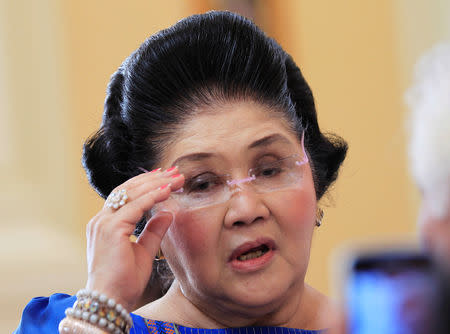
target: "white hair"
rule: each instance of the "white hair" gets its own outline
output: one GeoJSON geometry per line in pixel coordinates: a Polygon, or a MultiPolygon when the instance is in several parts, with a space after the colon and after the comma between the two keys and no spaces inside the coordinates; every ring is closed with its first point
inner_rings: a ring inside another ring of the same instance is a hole
{"type": "Polygon", "coordinates": [[[409,127],[410,131],[409,152],[410,163],[413,176],[424,194],[425,199],[433,215],[437,217],[443,217],[447,214],[450,203],[450,70],[450,41],[435,46],[420,59],[415,68],[414,82],[411,88],[407,91],[406,100],[410,110],[409,127]]]}

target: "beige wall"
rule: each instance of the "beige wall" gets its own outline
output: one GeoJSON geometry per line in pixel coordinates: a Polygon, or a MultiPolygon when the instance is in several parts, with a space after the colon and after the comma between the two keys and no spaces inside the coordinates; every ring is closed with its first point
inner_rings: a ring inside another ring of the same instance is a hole
{"type": "Polygon", "coordinates": [[[64,53],[60,43],[62,39],[60,15],[56,15],[55,4],[48,2],[23,1],[0,1],[0,82],[2,99],[0,107],[0,119],[2,134],[0,169],[0,219],[1,223],[0,246],[0,257],[2,272],[0,288],[0,332],[9,332],[16,326],[24,304],[33,295],[47,294],[60,289],[70,290],[81,282],[79,275],[73,275],[73,270],[83,270],[83,248],[79,231],[76,227],[75,184],[73,158],[75,152],[68,151],[66,146],[73,134],[67,111],[67,97],[64,53]]]}
{"type": "MultiPolygon", "coordinates": [[[[0,332],[10,332],[17,325],[21,310],[30,297],[61,291],[74,293],[85,281],[84,228],[86,224],[103,203],[88,186],[80,161],[82,142],[99,126],[105,90],[109,78],[125,57],[152,33],[191,13],[226,5],[226,1],[139,1],[114,1],[0,0],[0,206],[1,223],[0,258],[3,273],[0,288],[0,332]]],[[[405,156],[403,92],[408,83],[412,65],[419,54],[439,39],[450,38],[450,7],[445,1],[429,0],[424,8],[419,2],[402,0],[324,2],[320,1],[269,0],[256,2],[255,19],[293,55],[315,92],[321,128],[340,134],[349,141],[350,149],[339,180],[324,202],[326,216],[323,226],[316,232],[308,282],[328,293],[328,269],[329,253],[344,241],[365,238],[379,240],[405,234],[414,237],[414,222],[418,201],[417,194],[408,176],[405,156]]]]}

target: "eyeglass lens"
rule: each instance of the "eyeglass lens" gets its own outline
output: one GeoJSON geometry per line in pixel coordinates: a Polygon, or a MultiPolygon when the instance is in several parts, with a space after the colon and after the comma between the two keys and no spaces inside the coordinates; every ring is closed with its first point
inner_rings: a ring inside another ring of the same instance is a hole
{"type": "Polygon", "coordinates": [[[308,161],[298,155],[293,155],[288,157],[267,163],[261,163],[248,171],[248,177],[240,180],[231,180],[230,175],[226,174],[217,175],[213,173],[205,173],[190,179],[186,180],[182,190],[172,194],[171,197],[184,207],[191,208],[197,208],[219,204],[228,201],[234,192],[245,187],[249,187],[253,191],[257,193],[265,193],[284,189],[299,186],[303,177],[304,165],[308,161]]]}

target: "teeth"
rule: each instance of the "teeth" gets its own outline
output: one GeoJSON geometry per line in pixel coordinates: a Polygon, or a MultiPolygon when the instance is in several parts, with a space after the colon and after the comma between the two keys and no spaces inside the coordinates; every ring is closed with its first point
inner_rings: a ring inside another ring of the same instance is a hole
{"type": "Polygon", "coordinates": [[[256,250],[258,251],[255,251],[239,256],[237,259],[241,261],[245,261],[247,260],[256,258],[262,256],[265,252],[261,250],[256,250]]]}

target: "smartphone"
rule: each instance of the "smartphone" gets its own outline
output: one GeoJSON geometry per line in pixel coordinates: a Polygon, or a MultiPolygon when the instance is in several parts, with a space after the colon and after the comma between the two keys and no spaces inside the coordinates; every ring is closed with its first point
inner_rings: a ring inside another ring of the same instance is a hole
{"type": "Polygon", "coordinates": [[[347,312],[347,325],[349,334],[425,334],[434,333],[435,305],[437,294],[437,288],[436,277],[433,263],[427,255],[417,251],[405,250],[397,250],[395,251],[388,251],[365,253],[355,256],[348,264],[348,276],[344,284],[344,289],[347,312]]]}

